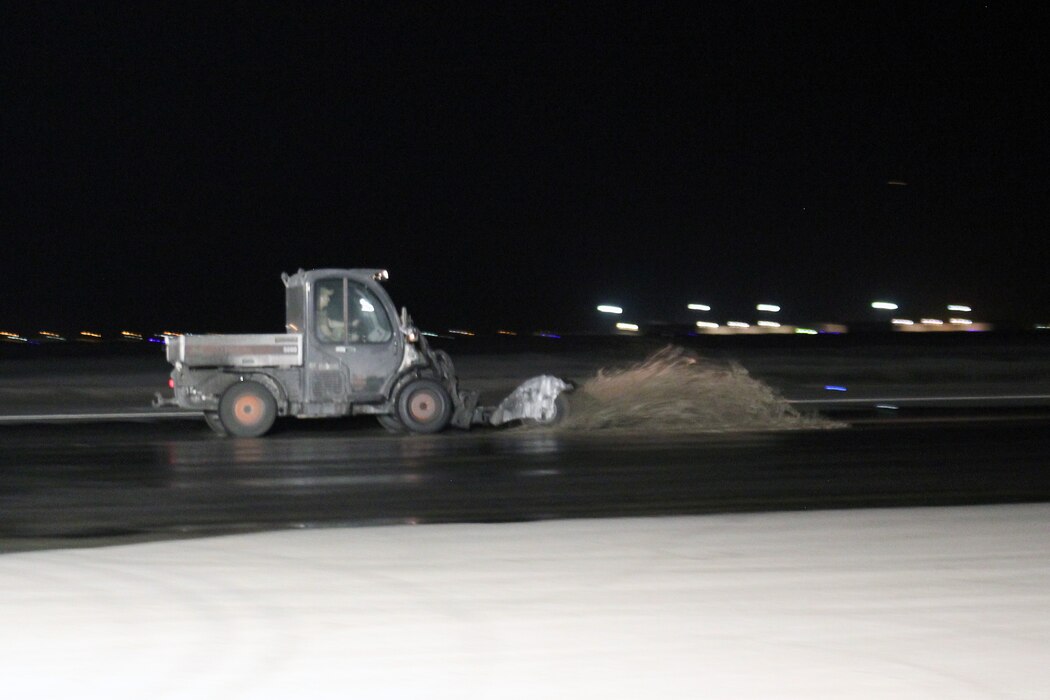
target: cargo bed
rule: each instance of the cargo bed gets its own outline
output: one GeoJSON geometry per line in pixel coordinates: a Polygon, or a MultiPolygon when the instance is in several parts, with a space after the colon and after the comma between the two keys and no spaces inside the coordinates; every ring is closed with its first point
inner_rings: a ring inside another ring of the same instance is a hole
{"type": "Polygon", "coordinates": [[[303,336],[299,334],[238,334],[234,335],[209,334],[205,335],[185,335],[167,338],[166,358],[171,364],[180,363],[185,367],[278,367],[285,368],[303,366],[303,336]]]}

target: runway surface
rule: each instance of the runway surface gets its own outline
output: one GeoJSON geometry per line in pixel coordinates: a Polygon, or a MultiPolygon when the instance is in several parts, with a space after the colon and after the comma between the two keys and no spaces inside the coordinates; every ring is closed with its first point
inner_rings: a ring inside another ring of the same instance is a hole
{"type": "Polygon", "coordinates": [[[236,440],[219,438],[195,421],[155,421],[0,427],[0,539],[7,550],[47,546],[285,528],[391,523],[480,522],[611,516],[1015,502],[1050,500],[1050,431],[1044,418],[943,420],[871,422],[830,430],[654,436],[630,434],[576,434],[544,429],[517,429],[422,436],[390,436],[367,419],[310,423],[290,421],[269,438],[236,440]]]}
{"type": "MultiPolygon", "coordinates": [[[[258,440],[219,439],[194,416],[146,418],[151,392],[163,389],[168,368],[159,355],[36,357],[29,355],[0,363],[0,552],[275,529],[392,523],[480,522],[754,511],[1050,501],[1047,361],[1042,343],[1014,347],[978,346],[954,357],[943,348],[827,348],[821,353],[743,347],[706,352],[746,363],[749,370],[805,411],[819,410],[850,425],[840,429],[666,433],[511,428],[419,436],[390,436],[368,417],[322,421],[281,420],[273,434],[258,440]]],[[[527,352],[467,354],[456,358],[465,385],[482,390],[483,400],[496,401],[523,378],[545,371],[580,380],[615,362],[638,361],[657,344],[603,342],[556,352],[530,345],[527,352]]]]}

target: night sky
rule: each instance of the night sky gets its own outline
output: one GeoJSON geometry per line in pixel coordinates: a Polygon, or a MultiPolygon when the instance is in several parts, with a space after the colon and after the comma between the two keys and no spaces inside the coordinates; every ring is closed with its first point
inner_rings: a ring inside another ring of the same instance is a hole
{"type": "Polygon", "coordinates": [[[714,320],[753,317],[756,302],[780,303],[785,321],[859,320],[871,317],[870,300],[890,298],[909,316],[944,313],[945,303],[969,303],[975,319],[1050,321],[1044,242],[1048,218],[1047,28],[1042,5],[990,2],[828,3],[482,3],[467,11],[458,3],[82,3],[4,4],[2,133],[4,270],[0,280],[0,329],[132,328],[142,331],[269,331],[283,328],[282,271],[316,267],[385,267],[391,274],[388,290],[425,327],[567,331],[593,323],[596,303],[618,303],[638,323],[688,321],[687,302],[710,303],[714,320]]]}

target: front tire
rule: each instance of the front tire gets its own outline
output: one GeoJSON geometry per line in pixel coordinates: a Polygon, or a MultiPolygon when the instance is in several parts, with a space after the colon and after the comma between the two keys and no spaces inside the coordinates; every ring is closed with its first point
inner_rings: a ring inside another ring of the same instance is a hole
{"type": "Polygon", "coordinates": [[[406,429],[415,433],[430,434],[443,430],[452,419],[453,407],[448,391],[439,383],[430,379],[417,379],[408,383],[400,392],[397,402],[397,416],[406,429]]]}
{"type": "Polygon", "coordinates": [[[257,382],[245,381],[233,385],[223,394],[219,408],[219,419],[229,434],[236,437],[258,437],[264,435],[272,426],[276,417],[276,402],[269,390],[257,382]]]}

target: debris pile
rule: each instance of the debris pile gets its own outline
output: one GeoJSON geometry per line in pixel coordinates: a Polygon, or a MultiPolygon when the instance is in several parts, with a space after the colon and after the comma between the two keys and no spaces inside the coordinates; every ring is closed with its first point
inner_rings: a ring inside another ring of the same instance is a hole
{"type": "Polygon", "coordinates": [[[667,346],[657,351],[641,362],[620,369],[602,369],[592,378],[583,382],[571,396],[572,412],[562,427],[567,430],[582,431],[614,429],[654,432],[691,432],[836,428],[836,423],[817,417],[802,415],[764,383],[750,376],[746,369],[735,363],[719,363],[704,359],[694,352],[677,346],[667,346]]]}

